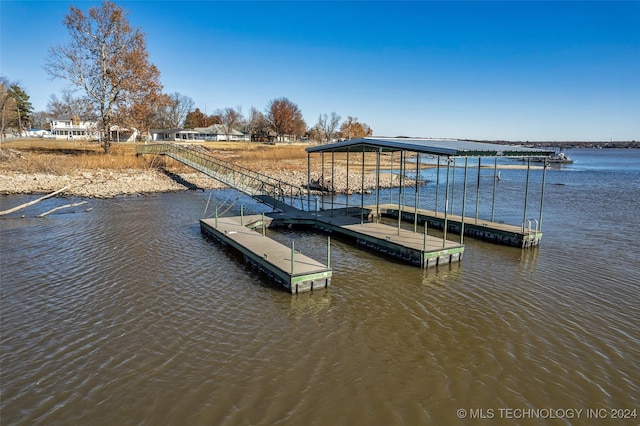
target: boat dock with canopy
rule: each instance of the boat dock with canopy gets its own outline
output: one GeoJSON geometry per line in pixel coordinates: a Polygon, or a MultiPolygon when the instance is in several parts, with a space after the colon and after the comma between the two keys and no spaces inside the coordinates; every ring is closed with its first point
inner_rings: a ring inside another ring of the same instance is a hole
{"type": "Polygon", "coordinates": [[[331,187],[320,187],[323,207],[325,194],[330,197],[330,211],[336,208],[336,195],[333,186],[336,160],[335,155],[339,153],[346,156],[347,172],[347,194],[352,193],[349,189],[349,166],[352,157],[361,158],[360,171],[363,183],[365,179],[365,161],[375,155],[375,174],[376,178],[375,203],[365,203],[365,190],[360,190],[360,205],[353,205],[353,196],[346,195],[345,203],[337,208],[349,208],[352,200],[351,207],[360,207],[361,222],[365,221],[365,211],[376,221],[385,216],[397,218],[399,230],[401,220],[413,222],[415,233],[419,224],[442,230],[446,241],[448,232],[459,233],[461,245],[465,235],[501,244],[525,248],[538,245],[542,237],[542,211],[547,164],[543,166],[537,217],[530,217],[531,210],[529,198],[530,178],[532,171],[531,161],[549,156],[552,151],[540,149],[491,143],[444,139],[394,138],[383,138],[371,137],[350,140],[307,148],[308,158],[308,170],[307,205],[311,207],[311,155],[320,154],[322,163],[321,181],[330,183],[331,187]],[[509,202],[515,204],[522,202],[522,219],[519,223],[509,224],[494,218],[497,185],[500,175],[498,168],[498,158],[509,158],[526,159],[526,177],[521,200],[513,199],[509,202]],[[381,159],[382,155],[391,155],[391,170],[384,171],[399,174],[398,203],[381,203],[380,196],[381,159]],[[436,182],[433,195],[435,199],[432,209],[421,202],[419,189],[422,159],[436,157],[436,182]],[[491,215],[483,218],[479,217],[481,177],[481,168],[487,168],[487,161],[493,161],[493,174],[491,205],[491,215]],[[477,178],[474,216],[467,216],[467,191],[470,160],[477,161],[477,178]],[[455,172],[458,161],[463,161],[464,178],[460,204],[461,210],[459,214],[454,214],[455,192],[455,172]],[[402,180],[412,172],[415,167],[415,188],[412,205],[402,204],[409,190],[402,180]],[[446,168],[444,194],[440,193],[440,170],[446,168]],[[325,176],[327,154],[330,154],[330,177],[325,176]],[[398,170],[393,170],[393,154],[399,155],[398,170]],[[444,199],[444,208],[438,206],[444,199]],[[415,160],[415,165],[407,163],[415,160]]]}

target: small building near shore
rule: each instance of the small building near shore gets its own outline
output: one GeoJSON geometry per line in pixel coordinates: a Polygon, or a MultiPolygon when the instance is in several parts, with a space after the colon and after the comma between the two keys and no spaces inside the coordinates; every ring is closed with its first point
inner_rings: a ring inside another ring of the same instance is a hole
{"type": "Polygon", "coordinates": [[[26,137],[37,137],[42,138],[48,135],[50,135],[51,132],[49,130],[36,128],[31,128],[24,131],[26,137]]]}
{"type": "Polygon", "coordinates": [[[98,138],[97,125],[96,121],[84,120],[77,116],[64,115],[51,120],[51,137],[57,139],[89,139],[98,138]]]}
{"type": "Polygon", "coordinates": [[[188,141],[250,141],[251,136],[234,129],[227,131],[225,126],[220,124],[215,124],[207,127],[199,127],[192,129],[182,129],[178,128],[168,129],[150,129],[151,141],[169,141],[173,142],[188,141]]]}
{"type": "Polygon", "coordinates": [[[198,136],[198,132],[194,130],[175,128],[170,129],[150,129],[151,141],[169,141],[173,142],[178,141],[189,141],[200,140],[198,136]]]}
{"type": "Polygon", "coordinates": [[[208,141],[250,141],[250,136],[227,126],[220,124],[214,124],[207,127],[197,127],[193,129],[199,133],[200,140],[208,141]]]}
{"type": "Polygon", "coordinates": [[[140,133],[137,129],[133,128],[122,127],[117,125],[113,125],[110,129],[110,140],[116,142],[134,142],[139,138],[140,133]]]}

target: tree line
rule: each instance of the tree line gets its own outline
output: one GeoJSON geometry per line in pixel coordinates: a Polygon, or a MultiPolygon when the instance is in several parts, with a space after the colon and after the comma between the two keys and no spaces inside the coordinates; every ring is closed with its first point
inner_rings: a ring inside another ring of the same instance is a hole
{"type": "Polygon", "coordinates": [[[353,139],[372,135],[374,131],[365,123],[360,123],[356,117],[349,116],[344,120],[335,112],[320,114],[317,123],[308,127],[299,106],[284,96],[271,100],[262,111],[252,106],[245,115],[241,107],[216,109],[211,115],[203,113],[189,96],[176,92],[168,94],[163,92],[159,69],[150,61],[143,32],[131,26],[127,18],[128,12],[109,0],[104,0],[100,6],[91,7],[86,13],[73,5],[62,21],[69,33],[70,40],[66,45],[50,47],[44,68],[49,75],[69,82],[70,86],[58,96],[52,93],[45,112],[34,112],[27,95],[18,84],[0,76],[0,104],[2,135],[7,128],[17,129],[21,135],[25,129],[32,126],[45,128],[50,120],[66,115],[97,122],[104,151],[108,153],[111,145],[110,130],[113,125],[138,129],[143,135],[149,135],[151,128],[187,128],[206,127],[216,124],[222,125],[228,136],[234,129],[250,134],[254,140],[299,140],[303,138],[327,142],[337,138],[353,139]]]}

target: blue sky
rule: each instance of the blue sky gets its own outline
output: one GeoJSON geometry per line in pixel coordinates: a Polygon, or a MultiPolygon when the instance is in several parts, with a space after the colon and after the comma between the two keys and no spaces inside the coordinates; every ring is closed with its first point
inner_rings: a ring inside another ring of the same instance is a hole
{"type": "MultiPolygon", "coordinates": [[[[253,106],[263,111],[271,99],[286,97],[298,104],[309,127],[317,122],[319,114],[335,111],[343,117],[353,116],[373,127],[374,135],[524,140],[640,140],[640,1],[610,2],[530,2],[508,1],[441,2],[241,1],[115,1],[129,12],[129,22],[145,31],[150,60],[159,67],[165,92],[189,95],[200,109],[209,113],[220,108],[241,106],[245,113],[253,106]]],[[[27,91],[36,110],[44,110],[52,92],[58,94],[66,82],[50,79],[43,69],[48,47],[68,43],[68,34],[61,22],[72,4],[84,10],[101,2],[91,1],[0,1],[0,74],[19,83],[27,91]]]]}

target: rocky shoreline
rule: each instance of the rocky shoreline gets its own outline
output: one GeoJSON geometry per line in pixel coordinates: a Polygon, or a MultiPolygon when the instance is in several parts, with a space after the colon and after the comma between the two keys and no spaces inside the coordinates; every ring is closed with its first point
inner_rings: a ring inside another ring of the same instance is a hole
{"type": "MultiPolygon", "coordinates": [[[[38,194],[54,192],[70,184],[70,189],[64,191],[60,196],[73,196],[87,198],[108,198],[195,189],[209,190],[228,188],[223,184],[199,172],[179,173],[170,173],[155,169],[139,170],[134,169],[122,170],[82,170],[63,175],[40,173],[25,173],[0,169],[0,194],[6,195],[15,194],[38,194]]],[[[366,173],[363,187],[361,174],[349,173],[349,189],[353,194],[376,189],[376,173],[366,173]]],[[[283,170],[263,171],[267,175],[287,183],[305,188],[307,183],[307,173],[283,170]]],[[[336,167],[333,188],[338,193],[347,193],[346,170],[336,167]]],[[[393,187],[399,185],[399,175],[380,174],[380,187],[393,187]]],[[[330,179],[326,176],[323,182],[318,172],[311,174],[312,181],[320,181],[327,189],[332,187],[330,179]]],[[[403,185],[411,186],[415,185],[415,180],[403,179],[403,185]]]]}

